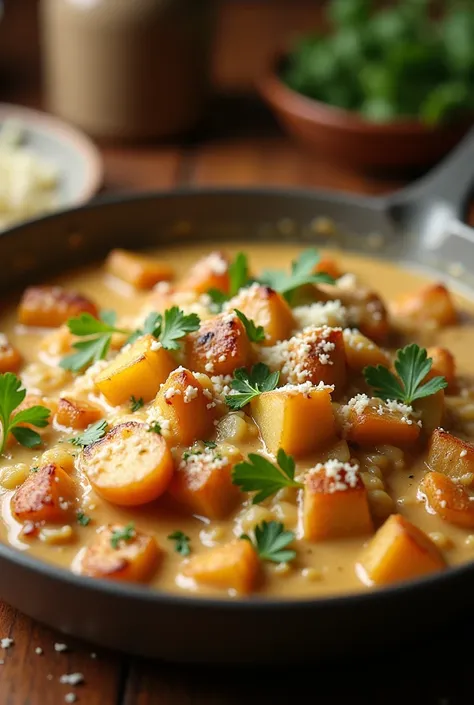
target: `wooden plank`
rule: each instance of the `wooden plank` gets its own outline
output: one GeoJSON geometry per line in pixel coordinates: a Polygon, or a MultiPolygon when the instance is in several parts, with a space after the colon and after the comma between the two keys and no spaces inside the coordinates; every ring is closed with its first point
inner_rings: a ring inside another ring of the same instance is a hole
{"type": "Polygon", "coordinates": [[[127,191],[147,191],[170,188],[177,182],[182,156],[182,152],[179,148],[170,146],[151,146],[137,147],[114,145],[116,146],[103,146],[102,153],[104,158],[105,178],[105,186],[106,190],[117,193],[127,191]]]}
{"type": "Polygon", "coordinates": [[[66,702],[65,698],[68,693],[75,693],[78,705],[116,705],[119,701],[122,678],[122,660],[115,655],[69,638],[61,636],[23,616],[0,602],[0,640],[7,637],[13,639],[13,645],[7,649],[0,648],[0,696],[1,705],[59,705],[66,702]],[[74,673],[83,674],[84,682],[76,686],[60,682],[61,676],[74,673]],[[65,644],[69,647],[67,651],[55,651],[55,644],[65,644]],[[36,653],[36,649],[42,649],[42,654],[36,653]]]}

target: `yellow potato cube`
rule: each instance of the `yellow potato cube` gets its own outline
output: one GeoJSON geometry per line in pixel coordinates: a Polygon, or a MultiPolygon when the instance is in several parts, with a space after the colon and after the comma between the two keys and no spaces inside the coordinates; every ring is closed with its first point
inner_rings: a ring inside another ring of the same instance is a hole
{"type": "Polygon", "coordinates": [[[201,554],[191,558],[183,571],[183,575],[192,578],[198,583],[221,589],[231,589],[243,594],[251,592],[255,585],[260,565],[258,555],[249,540],[239,539],[223,545],[212,548],[201,554]]]}

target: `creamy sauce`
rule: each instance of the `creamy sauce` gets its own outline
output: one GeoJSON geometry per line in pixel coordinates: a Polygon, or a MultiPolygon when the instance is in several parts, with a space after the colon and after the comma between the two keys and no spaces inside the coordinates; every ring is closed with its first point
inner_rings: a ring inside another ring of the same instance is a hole
{"type": "MultiPolygon", "coordinates": [[[[13,518],[10,507],[13,490],[0,489],[1,512],[0,537],[20,551],[26,551],[42,560],[67,567],[71,566],[82,547],[90,541],[98,527],[104,524],[134,522],[139,529],[154,535],[166,555],[150,584],[157,589],[185,594],[226,594],[206,587],[198,587],[189,580],[179,576],[183,558],[176,552],[167,536],[178,528],[190,537],[193,555],[240,535],[245,528],[240,520],[245,512],[241,507],[227,520],[211,521],[203,517],[191,517],[177,508],[164,496],[151,504],[139,507],[121,508],[108,503],[95,494],[85,477],[80,475],[83,497],[81,503],[92,520],[88,527],[74,525],[72,541],[63,545],[52,545],[36,538],[22,536],[22,525],[13,518]]],[[[290,564],[282,566],[264,563],[260,591],[268,595],[314,597],[369,589],[356,576],[355,566],[365,541],[363,537],[315,542],[298,541],[296,559],[290,564]]],[[[404,515],[427,533],[441,532],[446,539],[442,552],[451,566],[474,558],[474,538],[468,530],[458,528],[429,513],[416,498],[418,483],[426,469],[424,455],[413,460],[406,453],[404,466],[384,475],[385,487],[394,500],[394,510],[404,515]]],[[[120,318],[137,315],[147,298],[147,293],[138,293],[131,287],[108,274],[99,266],[62,276],[53,282],[81,292],[100,304],[101,309],[115,309],[120,318]]],[[[403,292],[415,290],[428,281],[422,276],[386,262],[337,252],[333,255],[343,271],[353,272],[361,281],[377,291],[386,302],[403,292]]],[[[470,378],[474,345],[474,302],[455,294],[456,305],[463,315],[461,324],[439,330],[434,337],[435,344],[448,348],[455,356],[459,376],[470,378]]],[[[23,328],[16,323],[16,311],[13,306],[0,317],[0,330],[21,353],[26,365],[38,361],[38,346],[50,331],[23,328]]],[[[273,247],[246,245],[245,250],[255,271],[265,268],[287,269],[289,263],[302,250],[292,246],[273,247]]],[[[30,375],[23,377],[28,391],[39,391],[52,398],[73,387],[72,377],[53,364],[53,378],[48,382],[38,382],[37,389],[30,375]]],[[[182,273],[208,250],[201,246],[160,250],[158,255],[182,273]]],[[[296,495],[289,492],[287,501],[267,500],[263,505],[273,511],[273,517],[286,523],[287,528],[298,530],[296,495]]],[[[44,449],[31,450],[15,445],[0,462],[0,469],[18,463],[37,465],[44,449]]],[[[46,448],[61,439],[71,437],[72,432],[50,427],[44,437],[46,448]]],[[[263,449],[262,442],[256,435],[241,446],[243,453],[263,449]]],[[[323,452],[298,463],[299,468],[309,467],[326,456],[323,452]]],[[[136,421],[145,416],[141,410],[132,416],[136,421]]],[[[132,417],[126,405],[121,411],[128,419],[132,417]]],[[[244,248],[225,248],[232,255],[244,248]]],[[[360,452],[362,465],[371,463],[360,452]]],[[[97,401],[97,393],[92,391],[90,397],[97,401]]]]}

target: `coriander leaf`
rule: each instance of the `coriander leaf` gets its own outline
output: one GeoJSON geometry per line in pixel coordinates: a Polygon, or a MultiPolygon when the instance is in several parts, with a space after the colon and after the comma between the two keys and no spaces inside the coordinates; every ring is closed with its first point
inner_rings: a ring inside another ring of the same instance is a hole
{"type": "Polygon", "coordinates": [[[72,334],[85,339],[75,342],[72,346],[77,352],[63,358],[59,363],[62,368],[75,372],[79,372],[91,364],[105,358],[109,349],[113,333],[126,333],[127,331],[114,327],[116,316],[114,311],[104,311],[102,320],[96,318],[88,313],[84,313],[77,317],[70,318],[67,323],[69,329],[72,334]]]}
{"type": "Polygon", "coordinates": [[[242,408],[254,398],[263,392],[271,391],[276,388],[280,375],[279,371],[271,373],[267,365],[263,363],[257,363],[249,373],[246,368],[240,368],[234,371],[234,379],[231,381],[230,386],[234,393],[230,394],[225,397],[226,404],[233,410],[237,410],[242,408]]]}
{"type": "Polygon", "coordinates": [[[25,427],[14,427],[10,431],[17,441],[19,443],[25,447],[30,448],[34,448],[40,445],[42,440],[40,435],[32,429],[25,427]]]}
{"type": "Polygon", "coordinates": [[[249,270],[247,257],[243,252],[239,252],[236,256],[235,260],[231,262],[228,269],[229,273],[230,283],[229,292],[231,297],[235,296],[239,291],[242,288],[247,284],[249,277],[249,270]]]}
{"type": "Polygon", "coordinates": [[[191,552],[190,545],[189,546],[191,540],[189,536],[185,535],[182,531],[177,530],[167,536],[169,540],[175,541],[175,551],[184,557],[188,556],[191,552]]]}
{"type": "Polygon", "coordinates": [[[294,480],[295,464],[293,458],[280,449],[277,457],[278,467],[259,454],[250,453],[247,461],[236,464],[232,472],[232,483],[238,485],[242,491],[250,492],[254,491],[258,492],[252,499],[252,504],[257,504],[284,487],[302,488],[302,484],[294,480]]]}
{"type": "Polygon", "coordinates": [[[127,340],[127,344],[131,344],[140,337],[147,334],[150,334],[157,338],[158,338],[161,332],[162,324],[162,314],[155,312],[150,312],[145,319],[142,329],[138,329],[131,334],[127,340]]]}
{"type": "Polygon", "coordinates": [[[409,405],[414,401],[431,395],[447,387],[447,380],[441,376],[437,376],[422,384],[432,367],[432,359],[428,358],[426,349],[422,348],[415,344],[411,344],[398,351],[394,366],[398,374],[398,378],[386,368],[380,365],[376,366],[369,366],[364,369],[364,376],[368,384],[373,388],[376,395],[386,400],[393,399],[409,405]]]}
{"type": "Polygon", "coordinates": [[[77,522],[82,526],[88,526],[91,520],[91,518],[83,512],[84,511],[79,510],[76,515],[77,522]]]}
{"type": "Polygon", "coordinates": [[[108,425],[106,420],[100,420],[88,426],[83,433],[78,435],[71,439],[70,442],[75,445],[85,447],[91,445],[104,437],[107,431],[108,425]]]}
{"type": "Polygon", "coordinates": [[[0,446],[0,454],[3,453],[9,433],[13,435],[20,444],[30,448],[39,445],[41,438],[35,431],[19,425],[26,423],[39,428],[43,428],[49,423],[50,410],[43,406],[37,405],[20,411],[14,415],[15,410],[25,400],[26,392],[21,381],[15,374],[8,372],[0,375],[0,421],[2,429],[2,434],[0,446]]]}
{"type": "Polygon", "coordinates": [[[114,327],[116,323],[117,317],[117,313],[113,310],[102,310],[100,313],[100,318],[105,324],[111,326],[109,327],[114,327]]]}
{"type": "Polygon", "coordinates": [[[131,541],[136,535],[134,522],[131,522],[123,528],[115,529],[112,534],[110,541],[112,548],[118,549],[121,541],[131,541]]]}
{"type": "Polygon", "coordinates": [[[234,309],[235,313],[242,322],[245,328],[248,337],[251,342],[261,342],[265,340],[265,334],[263,326],[256,326],[253,320],[248,319],[243,312],[239,311],[238,309],[234,309]]]}
{"type": "Polygon", "coordinates": [[[161,435],[161,426],[159,422],[155,421],[150,423],[148,427],[148,431],[151,432],[161,435]]]}
{"type": "Polygon", "coordinates": [[[262,273],[259,279],[264,284],[281,293],[289,303],[291,303],[294,291],[299,288],[307,284],[328,283],[334,283],[334,278],[328,274],[323,272],[318,273],[314,271],[315,268],[320,259],[319,253],[315,249],[311,248],[302,252],[296,260],[291,263],[291,274],[280,270],[268,270],[262,273]]]}
{"type": "Polygon", "coordinates": [[[96,318],[89,313],[83,313],[77,317],[70,318],[67,323],[68,328],[72,334],[81,337],[103,333],[126,332],[115,328],[114,324],[116,315],[114,311],[105,311],[106,320],[101,320],[96,318]]]}
{"type": "Polygon", "coordinates": [[[168,350],[179,350],[178,340],[185,336],[186,334],[197,330],[200,325],[200,321],[199,317],[196,313],[186,314],[175,305],[171,308],[166,310],[164,314],[164,321],[160,336],[160,341],[163,347],[168,350]]]}
{"type": "Polygon", "coordinates": [[[217,447],[217,443],[213,441],[203,441],[204,446],[210,449],[214,449],[217,447]]]}
{"type": "Polygon", "coordinates": [[[141,397],[137,399],[132,395],[130,399],[130,408],[132,413],[136,412],[137,411],[144,406],[144,401],[141,397]]]}
{"type": "MultiPolygon", "coordinates": [[[[283,523],[272,521],[269,522],[263,521],[256,526],[254,532],[255,538],[252,542],[258,554],[261,559],[277,563],[288,562],[292,560],[296,557],[296,551],[285,548],[295,540],[295,534],[291,531],[285,531],[283,523]]],[[[240,537],[251,541],[250,537],[244,534],[240,537]]]]}
{"type": "Polygon", "coordinates": [[[207,291],[207,295],[211,298],[211,310],[216,313],[221,312],[224,304],[230,297],[226,294],[218,289],[212,288],[207,291]]]}

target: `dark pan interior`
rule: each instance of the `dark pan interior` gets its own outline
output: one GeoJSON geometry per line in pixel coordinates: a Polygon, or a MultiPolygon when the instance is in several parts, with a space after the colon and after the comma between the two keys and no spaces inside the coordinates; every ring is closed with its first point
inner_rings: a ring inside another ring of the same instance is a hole
{"type": "MultiPolygon", "coordinates": [[[[474,585],[474,566],[466,565],[436,577],[375,592],[316,600],[269,600],[257,597],[237,601],[184,597],[74,576],[65,570],[45,564],[0,544],[0,596],[23,612],[65,632],[129,652],[176,661],[224,663],[305,662],[378,647],[429,631],[435,613],[437,629],[471,604],[474,585]]],[[[112,246],[142,247],[197,240],[242,241],[257,239],[274,244],[285,240],[319,244],[336,243],[350,249],[423,264],[415,234],[398,232],[376,201],[317,194],[302,191],[261,189],[249,191],[197,191],[135,197],[124,200],[111,200],[51,216],[13,229],[0,236],[0,295],[49,275],[102,257],[112,246]],[[321,217],[335,221],[337,236],[319,235],[318,221],[321,217]],[[368,234],[380,237],[376,252],[368,234]]]]}

